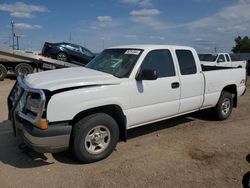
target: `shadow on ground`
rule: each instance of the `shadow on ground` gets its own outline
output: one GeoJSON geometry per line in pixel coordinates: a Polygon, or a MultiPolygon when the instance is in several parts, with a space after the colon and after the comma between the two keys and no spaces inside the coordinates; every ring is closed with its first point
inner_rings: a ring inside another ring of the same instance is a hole
{"type": "MultiPolygon", "coordinates": [[[[22,142],[21,138],[13,136],[11,124],[8,120],[0,123],[0,161],[6,164],[19,168],[32,168],[52,164],[48,162],[46,156],[43,154],[38,153],[26,147],[22,142]]],[[[209,118],[209,115],[205,113],[205,114],[194,113],[188,116],[183,116],[155,123],[150,124],[129,130],[128,133],[127,138],[130,139],[141,136],[149,134],[164,129],[166,129],[180,125],[193,121],[196,119],[213,120],[212,118],[209,118]]],[[[67,151],[56,153],[52,154],[53,158],[58,161],[67,164],[81,164],[74,156],[71,152],[67,151]]]]}
{"type": "Polygon", "coordinates": [[[8,74],[5,79],[16,80],[16,75],[14,74],[8,74]]]}
{"type": "MultiPolygon", "coordinates": [[[[184,116],[180,118],[176,118],[159,122],[150,124],[132,129],[128,131],[127,138],[127,139],[131,139],[137,137],[153,133],[160,130],[169,128],[186,123],[194,120],[192,120],[184,116]]],[[[66,151],[64,152],[63,152],[52,154],[55,159],[63,163],[70,164],[78,164],[80,163],[74,156],[71,152],[67,151],[66,151]]]]}
{"type": "Polygon", "coordinates": [[[35,152],[32,150],[26,147],[22,144],[22,140],[18,137],[14,137],[10,121],[4,121],[0,123],[0,162],[19,168],[32,168],[52,164],[46,161],[47,160],[46,155],[35,152]]]}

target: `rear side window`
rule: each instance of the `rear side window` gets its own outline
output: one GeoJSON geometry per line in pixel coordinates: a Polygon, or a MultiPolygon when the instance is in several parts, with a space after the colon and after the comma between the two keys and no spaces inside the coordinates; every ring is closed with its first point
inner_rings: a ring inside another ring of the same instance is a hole
{"type": "Polygon", "coordinates": [[[226,53],[226,58],[229,63],[230,61],[229,55],[227,55],[226,53]]]}
{"type": "Polygon", "coordinates": [[[172,56],[169,50],[165,50],[165,49],[163,50],[153,50],[148,53],[143,62],[141,66],[141,69],[151,69],[156,70],[158,78],[164,77],[168,77],[175,76],[175,70],[173,61],[172,56]]]}
{"type": "Polygon", "coordinates": [[[85,55],[91,57],[95,56],[88,50],[80,47],[80,52],[81,52],[85,55]]]}
{"type": "Polygon", "coordinates": [[[180,68],[180,71],[182,75],[184,75],[195,74],[197,71],[196,65],[192,52],[188,50],[176,50],[176,53],[180,68]]]}

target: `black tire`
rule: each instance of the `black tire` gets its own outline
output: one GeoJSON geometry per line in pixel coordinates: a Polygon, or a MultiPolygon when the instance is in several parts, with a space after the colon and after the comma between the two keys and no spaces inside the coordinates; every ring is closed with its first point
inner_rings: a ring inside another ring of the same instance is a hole
{"type": "Polygon", "coordinates": [[[22,64],[18,64],[15,68],[14,73],[15,71],[16,76],[21,75],[25,75],[33,73],[33,71],[34,71],[32,66],[28,64],[24,63],[20,63],[22,64]]]}
{"type": "Polygon", "coordinates": [[[227,91],[222,91],[220,98],[213,112],[214,112],[216,119],[221,120],[223,120],[227,119],[230,115],[232,111],[233,107],[233,100],[232,93],[226,92],[227,91]]]}
{"type": "Polygon", "coordinates": [[[66,53],[62,52],[59,52],[56,57],[56,59],[62,61],[66,61],[64,62],[68,61],[68,57],[66,53]]]}
{"type": "Polygon", "coordinates": [[[247,75],[250,75],[250,60],[248,60],[247,63],[246,67],[247,73],[247,75]]]}
{"type": "Polygon", "coordinates": [[[115,120],[110,116],[106,114],[102,113],[98,113],[87,116],[76,123],[73,129],[73,151],[75,155],[78,159],[84,163],[89,163],[101,160],[109,156],[115,148],[119,139],[119,128],[115,120]]]}
{"type": "Polygon", "coordinates": [[[0,64],[0,81],[3,81],[4,79],[7,75],[7,70],[4,66],[0,64]]]}

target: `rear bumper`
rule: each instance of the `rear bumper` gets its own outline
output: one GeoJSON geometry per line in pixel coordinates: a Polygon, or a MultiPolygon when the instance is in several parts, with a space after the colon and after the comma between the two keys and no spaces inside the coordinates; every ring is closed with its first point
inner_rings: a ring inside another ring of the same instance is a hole
{"type": "Polygon", "coordinates": [[[48,126],[48,129],[44,130],[42,130],[31,125],[27,122],[22,122],[22,127],[21,131],[24,142],[31,148],[38,152],[43,153],[54,153],[66,150],[68,149],[70,140],[70,137],[72,126],[69,125],[65,123],[58,123],[51,125],[48,126]]]}

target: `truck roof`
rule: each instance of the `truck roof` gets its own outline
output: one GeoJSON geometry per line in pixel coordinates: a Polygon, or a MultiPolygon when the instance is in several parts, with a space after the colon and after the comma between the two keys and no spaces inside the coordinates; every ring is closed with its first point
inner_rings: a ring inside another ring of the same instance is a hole
{"type": "Polygon", "coordinates": [[[134,45],[128,45],[116,46],[108,48],[109,49],[124,48],[135,49],[139,49],[148,50],[153,49],[168,48],[178,48],[189,49],[193,49],[193,48],[186,46],[169,45],[165,45],[149,44],[136,44],[134,45]]]}

